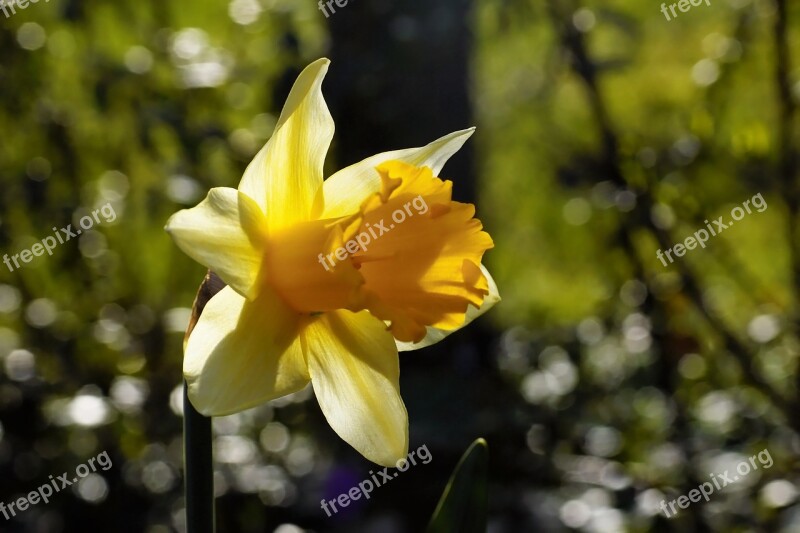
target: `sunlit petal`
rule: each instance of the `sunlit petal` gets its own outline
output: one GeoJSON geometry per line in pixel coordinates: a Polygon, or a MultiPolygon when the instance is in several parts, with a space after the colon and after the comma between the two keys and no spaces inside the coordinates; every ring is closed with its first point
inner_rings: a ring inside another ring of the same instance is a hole
{"type": "Polygon", "coordinates": [[[214,188],[200,204],[193,208],[180,211],[169,219],[165,228],[181,250],[194,259],[218,274],[224,281],[242,295],[252,299],[259,291],[258,277],[262,263],[264,244],[265,219],[260,209],[249,197],[231,188],[214,188]]]}
{"type": "Polygon", "coordinates": [[[484,299],[479,309],[470,304],[467,310],[464,322],[459,326],[454,329],[446,330],[428,326],[426,335],[419,343],[405,342],[397,340],[396,345],[399,351],[411,351],[430,346],[439,342],[449,335],[459,330],[467,325],[471,322],[485,313],[501,300],[497,286],[487,269],[481,264],[481,270],[488,282],[489,288],[489,293],[484,299]]]}
{"type": "Polygon", "coordinates": [[[293,224],[317,218],[322,209],[322,199],[318,192],[322,184],[324,160],[334,133],[334,123],[323,97],[321,86],[330,62],[326,59],[320,59],[310,65],[300,74],[289,95],[272,137],[257,155],[247,168],[239,186],[240,190],[255,200],[266,215],[270,234],[293,224]]]}
{"type": "Polygon", "coordinates": [[[299,318],[270,289],[264,289],[255,301],[248,301],[227,286],[207,303],[187,343],[184,359],[184,375],[189,385],[189,398],[197,410],[207,416],[221,416],[237,412],[298,390],[307,385],[309,378],[299,337],[299,318]]]}
{"type": "Polygon", "coordinates": [[[399,459],[406,457],[408,446],[408,422],[407,413],[399,392],[399,363],[396,347],[384,324],[366,312],[354,313],[346,311],[337,311],[323,315],[306,328],[304,334],[307,350],[306,355],[314,389],[324,415],[337,434],[368,459],[384,466],[394,466],[399,459]]]}
{"type": "Polygon", "coordinates": [[[397,340],[408,342],[419,342],[427,335],[426,325],[450,331],[464,323],[469,303],[478,309],[489,292],[488,282],[480,268],[483,253],[494,245],[478,219],[474,218],[474,205],[451,201],[452,183],[435,177],[429,168],[413,166],[397,161],[381,164],[382,189],[362,204],[363,220],[362,233],[370,227],[381,227],[380,234],[370,242],[367,248],[353,255],[353,260],[364,278],[365,306],[373,315],[390,322],[391,332],[397,340]]]}
{"type": "Polygon", "coordinates": [[[325,181],[323,187],[325,202],[324,218],[328,218],[349,215],[358,211],[364,198],[379,191],[381,187],[381,179],[375,168],[386,161],[396,160],[417,166],[426,166],[432,169],[433,174],[438,175],[450,157],[458,151],[472,134],[475,128],[470,128],[449,134],[423,147],[399,150],[377,154],[337,172],[325,181]]]}

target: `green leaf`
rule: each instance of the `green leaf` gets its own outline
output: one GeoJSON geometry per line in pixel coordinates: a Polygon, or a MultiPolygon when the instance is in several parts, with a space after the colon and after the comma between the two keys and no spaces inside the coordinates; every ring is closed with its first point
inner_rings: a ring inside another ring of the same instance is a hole
{"type": "Polygon", "coordinates": [[[488,446],[484,439],[478,438],[466,451],[459,462],[438,504],[426,533],[485,533],[487,525],[488,481],[488,446]]]}

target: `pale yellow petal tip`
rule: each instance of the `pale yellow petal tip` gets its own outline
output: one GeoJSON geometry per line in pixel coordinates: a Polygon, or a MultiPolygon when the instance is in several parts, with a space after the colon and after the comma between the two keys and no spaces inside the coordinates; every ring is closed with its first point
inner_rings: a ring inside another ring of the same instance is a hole
{"type": "Polygon", "coordinates": [[[404,448],[393,451],[388,450],[384,453],[371,457],[365,455],[366,458],[371,461],[382,466],[394,468],[397,467],[398,463],[401,461],[407,460],[408,452],[408,442],[407,439],[404,448]]]}
{"type": "Polygon", "coordinates": [[[173,236],[174,234],[175,227],[178,222],[186,213],[192,209],[181,209],[170,216],[165,223],[164,228],[165,232],[173,236]]]}
{"type": "Polygon", "coordinates": [[[213,398],[208,392],[208,388],[204,394],[199,392],[199,385],[198,381],[192,382],[187,379],[187,383],[189,383],[188,394],[188,400],[197,412],[206,417],[219,417],[232,415],[266,402],[261,400],[248,403],[240,403],[234,404],[225,401],[223,395],[217,394],[213,398]]]}
{"type": "Polygon", "coordinates": [[[451,134],[452,137],[458,137],[465,136],[465,141],[473,135],[477,128],[476,126],[472,126],[461,130],[456,131],[451,134]]]}
{"type": "Polygon", "coordinates": [[[408,423],[406,423],[402,429],[402,438],[397,438],[397,442],[392,443],[391,449],[387,449],[382,461],[377,462],[383,466],[396,467],[399,462],[402,461],[407,460],[409,449],[409,432],[408,423]]]}
{"type": "MultiPolygon", "coordinates": [[[[215,416],[215,414],[209,405],[205,405],[200,394],[198,394],[196,381],[191,380],[185,376],[188,384],[188,392],[187,396],[189,401],[194,409],[204,416],[209,417],[215,416]]],[[[184,404],[184,412],[186,407],[184,404]]]]}
{"type": "Polygon", "coordinates": [[[183,209],[171,215],[164,225],[164,230],[180,248],[179,238],[181,234],[180,228],[181,222],[185,221],[184,217],[190,209],[183,209]]]}
{"type": "Polygon", "coordinates": [[[322,57],[311,63],[304,69],[304,71],[319,70],[324,75],[327,71],[331,62],[328,58],[322,57]]]}
{"type": "Polygon", "coordinates": [[[169,234],[172,235],[173,228],[175,219],[181,211],[179,211],[170,216],[170,217],[166,222],[164,226],[164,231],[169,234]]]}

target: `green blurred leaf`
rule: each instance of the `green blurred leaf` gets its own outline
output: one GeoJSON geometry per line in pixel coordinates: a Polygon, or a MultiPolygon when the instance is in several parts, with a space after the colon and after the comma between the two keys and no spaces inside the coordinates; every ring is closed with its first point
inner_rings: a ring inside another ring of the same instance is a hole
{"type": "Polygon", "coordinates": [[[486,441],[481,438],[474,441],[461,458],[438,504],[426,533],[485,533],[487,525],[488,477],[488,447],[486,441]]]}

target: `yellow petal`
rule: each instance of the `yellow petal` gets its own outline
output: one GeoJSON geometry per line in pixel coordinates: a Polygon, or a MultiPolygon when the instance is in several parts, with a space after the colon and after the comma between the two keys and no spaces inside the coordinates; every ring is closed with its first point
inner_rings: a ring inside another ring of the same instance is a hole
{"type": "Polygon", "coordinates": [[[488,281],[480,269],[482,255],[494,245],[489,235],[483,231],[480,221],[474,218],[475,206],[451,201],[452,183],[435,177],[429,168],[412,166],[398,161],[383,163],[378,169],[382,175],[383,189],[362,203],[363,219],[362,233],[370,227],[380,227],[380,234],[369,245],[367,250],[353,255],[353,261],[365,279],[366,307],[373,315],[391,322],[391,332],[397,340],[408,342],[420,342],[427,334],[426,325],[450,331],[464,323],[469,304],[479,308],[489,291],[488,281]]]}
{"type": "Polygon", "coordinates": [[[334,133],[334,123],[321,92],[321,84],[331,62],[327,59],[320,59],[307,67],[298,77],[289,95],[272,136],[247,168],[239,186],[240,190],[255,200],[266,215],[269,232],[277,231],[297,222],[307,221],[318,217],[322,209],[322,197],[317,195],[322,184],[324,160],[334,133]]]}
{"type": "Polygon", "coordinates": [[[477,308],[470,304],[467,310],[465,319],[463,323],[454,329],[446,330],[428,326],[426,335],[420,342],[416,343],[410,342],[396,341],[396,345],[399,351],[410,351],[415,350],[436,344],[452,333],[464,327],[490,309],[501,300],[497,286],[487,269],[481,264],[481,270],[488,282],[489,290],[489,294],[485,297],[481,306],[477,308]]]}
{"type": "Polygon", "coordinates": [[[406,457],[408,449],[408,416],[399,391],[399,358],[392,338],[383,323],[366,312],[354,313],[346,311],[338,311],[324,314],[308,326],[303,334],[306,344],[306,356],[314,390],[325,417],[339,436],[369,460],[385,466],[395,466],[398,460],[406,457]]]}
{"type": "Polygon", "coordinates": [[[437,176],[449,158],[458,151],[472,134],[475,128],[469,129],[454,132],[432,142],[424,147],[399,150],[378,154],[341,170],[325,180],[323,187],[325,202],[323,218],[329,218],[348,215],[358,212],[364,198],[381,190],[381,178],[375,168],[387,161],[396,160],[420,167],[425,166],[430,167],[437,176]]]}
{"type": "Polygon", "coordinates": [[[258,278],[263,257],[265,222],[264,215],[255,203],[248,197],[231,188],[215,188],[210,190],[206,198],[194,208],[180,211],[169,219],[165,228],[182,251],[219,275],[221,279],[241,294],[251,299],[255,297],[260,289],[258,278]]]}
{"type": "Polygon", "coordinates": [[[248,301],[229,287],[225,287],[208,302],[187,342],[184,358],[184,374],[189,386],[188,397],[197,410],[207,416],[221,416],[237,412],[301,389],[310,381],[300,342],[298,318],[270,289],[265,288],[256,300],[248,301]]]}

